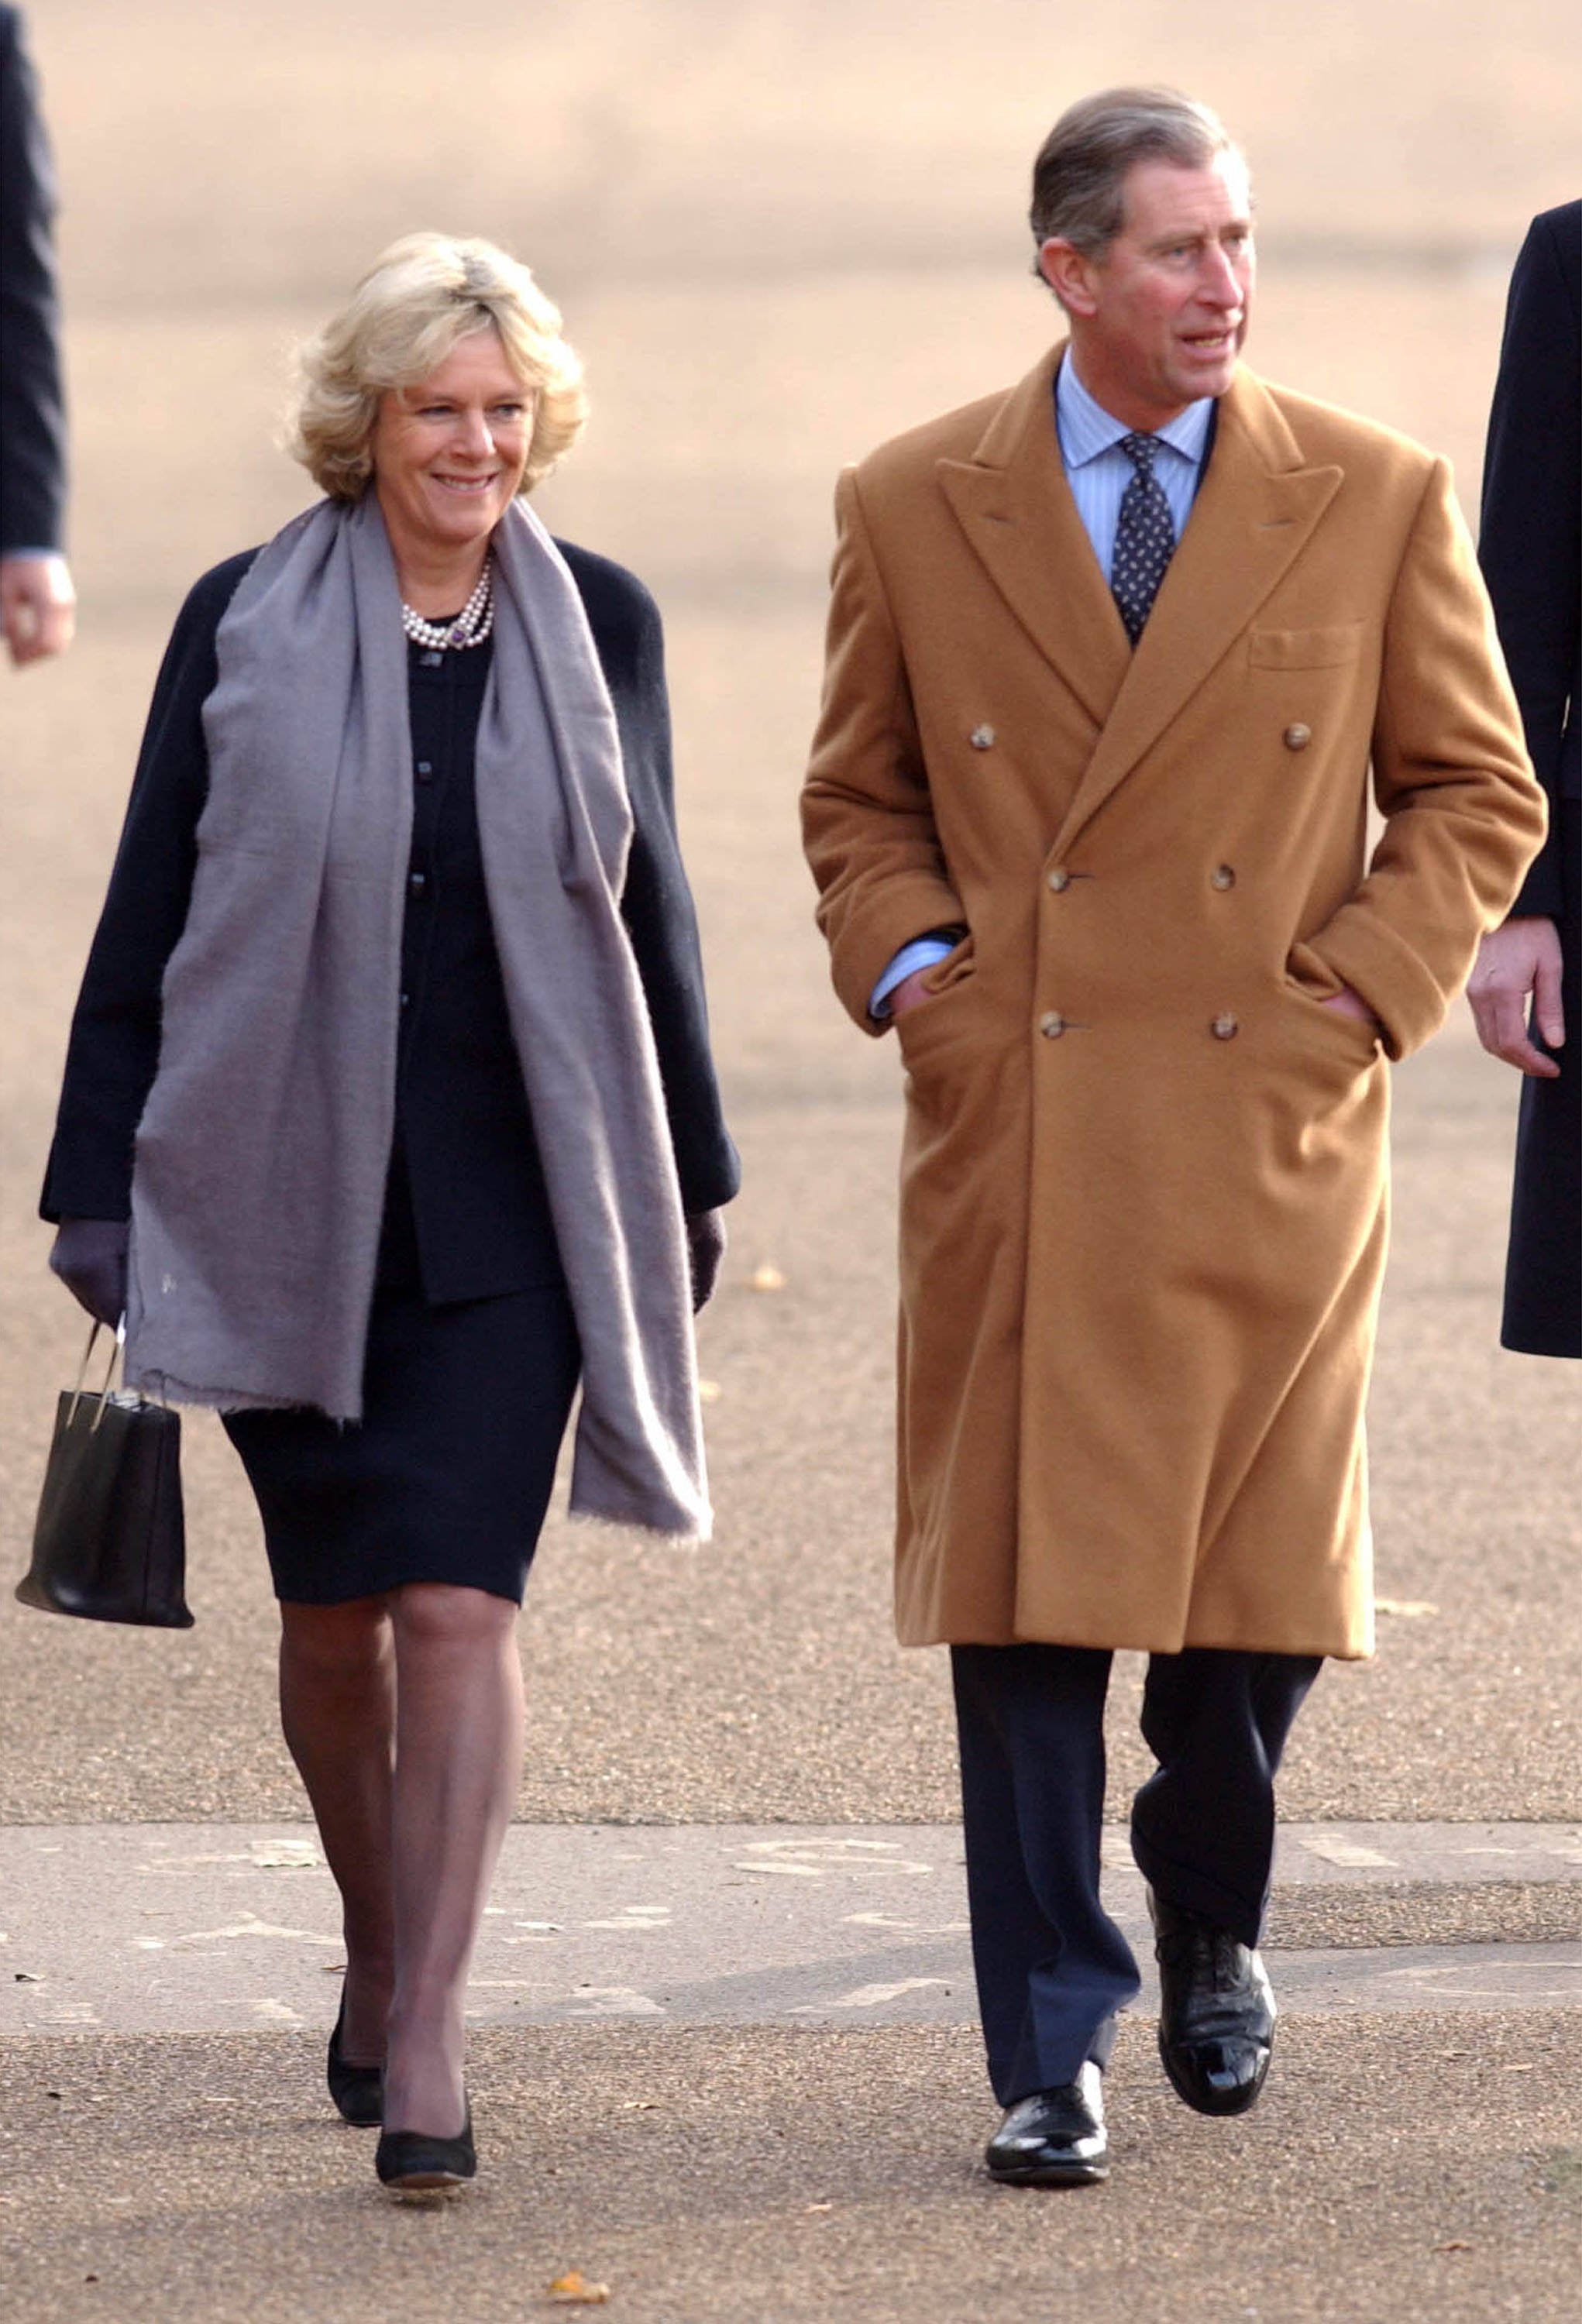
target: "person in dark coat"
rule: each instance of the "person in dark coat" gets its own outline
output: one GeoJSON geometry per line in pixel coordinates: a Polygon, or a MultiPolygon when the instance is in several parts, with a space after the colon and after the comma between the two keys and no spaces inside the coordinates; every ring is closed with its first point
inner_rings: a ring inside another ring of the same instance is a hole
{"type": "Polygon", "coordinates": [[[1520,1352],[1582,1358],[1582,199],[1543,212],[1532,221],[1513,275],[1485,458],[1479,552],[1535,770],[1550,800],[1550,835],[1505,923],[1485,939],[1467,989],[1483,1046],[1523,1073],[1502,1333],[1503,1344],[1520,1352]]]}
{"type": "Polygon", "coordinates": [[[660,616],[643,585],[607,558],[550,540],[522,498],[578,436],[585,414],[580,367],[529,272],[488,244],[420,235],[392,246],[303,356],[293,447],[327,495],[270,542],[205,574],[182,608],[159,677],[122,840],[75,1017],[42,1212],[60,1225],[51,1264],[99,1320],[126,1319],[129,1381],[220,1410],[257,1499],[282,1618],[282,1715],[345,1905],[347,1984],[329,2052],[329,2089],[348,2121],[382,2125],[378,2175],[402,2193],[458,2183],[476,2168],[462,2072],[466,1971],[518,1777],[523,1707],[513,1628],[574,1394],[581,1385],[571,1510],[694,1538],[708,1530],[691,1318],[714,1285],[738,1171],[711,1066],[696,922],[676,840],[660,616]]]}
{"type": "Polygon", "coordinates": [[[59,308],[52,233],[57,192],[48,143],[38,103],[36,78],[23,43],[22,19],[16,7],[0,5],[0,622],[13,660],[18,666],[62,651],[73,635],[75,595],[64,555],[65,427],[59,343],[59,308]]]}

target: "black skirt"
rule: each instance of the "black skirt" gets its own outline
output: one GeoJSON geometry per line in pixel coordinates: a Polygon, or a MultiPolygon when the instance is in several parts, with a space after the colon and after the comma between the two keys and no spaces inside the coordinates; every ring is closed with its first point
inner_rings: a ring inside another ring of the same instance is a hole
{"type": "Polygon", "coordinates": [[[378,1291],[368,1333],[362,1423],[343,1426],[310,1411],[243,1411],[224,1415],[224,1426],[241,1457],[262,1516],[275,1596],[291,1603],[338,1604],[423,1581],[470,1587],[520,1602],[548,1504],[558,1455],[579,1374],[580,1352],[569,1294],[560,1282],[486,1299],[430,1305],[416,1288],[378,1291]]]}
{"type": "Polygon", "coordinates": [[[1503,1345],[1519,1351],[1559,1357],[1582,1358],[1582,802],[1563,800],[1559,809],[1562,848],[1562,992],[1567,1037],[1564,1047],[1550,1053],[1534,1028],[1533,1043],[1556,1056],[1561,1069],[1556,1079],[1527,1078],[1522,1091],[1502,1336],[1503,1345]]]}

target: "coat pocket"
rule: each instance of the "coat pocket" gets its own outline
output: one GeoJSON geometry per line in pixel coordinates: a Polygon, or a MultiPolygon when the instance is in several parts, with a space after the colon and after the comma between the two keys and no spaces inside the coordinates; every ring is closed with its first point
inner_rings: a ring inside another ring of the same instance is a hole
{"type": "Polygon", "coordinates": [[[1381,1052],[1378,1028],[1330,1007],[1307,985],[1288,977],[1284,989],[1288,1001],[1290,1018],[1304,1042],[1324,1046],[1334,1057],[1349,1060],[1358,1072],[1371,1065],[1381,1052]]]}
{"type": "Polygon", "coordinates": [[[1248,660],[1252,667],[1281,670],[1337,666],[1355,661],[1361,655],[1367,625],[1360,621],[1316,628],[1290,629],[1254,628],[1248,633],[1248,660]]]}
{"type": "Polygon", "coordinates": [[[1293,943],[1285,961],[1282,986],[1294,1021],[1362,1064],[1370,1063],[1379,1051],[1380,1029],[1376,1024],[1363,1021],[1324,1005],[1329,997],[1343,989],[1342,980],[1323,955],[1305,940],[1293,943]]]}
{"type": "Polygon", "coordinates": [[[941,997],[968,979],[976,970],[975,941],[970,932],[958,941],[950,952],[924,973],[924,982],[931,1000],[941,997]]]}
{"type": "Polygon", "coordinates": [[[904,1060],[910,1068],[917,1053],[930,1046],[935,1034],[941,1029],[948,1032],[958,1014],[959,1003],[976,972],[975,942],[969,933],[952,951],[924,973],[928,997],[894,1017],[895,1029],[904,1060]]]}

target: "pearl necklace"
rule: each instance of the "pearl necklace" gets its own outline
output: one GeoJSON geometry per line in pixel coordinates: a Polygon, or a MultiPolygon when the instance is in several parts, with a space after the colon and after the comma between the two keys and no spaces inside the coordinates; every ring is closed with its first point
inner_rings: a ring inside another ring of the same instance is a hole
{"type": "Polygon", "coordinates": [[[402,619],[404,634],[414,644],[432,650],[464,650],[482,645],[492,633],[495,612],[491,562],[486,558],[477,583],[461,612],[450,622],[439,622],[424,618],[402,600],[402,619]]]}

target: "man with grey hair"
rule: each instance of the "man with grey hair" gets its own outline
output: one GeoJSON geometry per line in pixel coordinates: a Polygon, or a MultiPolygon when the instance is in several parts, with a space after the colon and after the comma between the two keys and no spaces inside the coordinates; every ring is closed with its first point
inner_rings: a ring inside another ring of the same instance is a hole
{"type": "Polygon", "coordinates": [[[1370,1653],[1373,1605],[1362,1419],[1384,1252],[1388,1065],[1429,1038],[1541,841],[1545,816],[1446,463],[1386,429],[1262,383],[1240,364],[1254,278],[1247,166],[1213,113],[1172,91],[1120,88],[1072,106],[1037,157],[1032,215],[1039,272],[1069,329],[1022,383],[889,443],[840,479],[825,696],[803,810],[837,992],[865,1031],[895,1027],[904,1062],[896,1606],[902,1642],[951,1645],[975,1959],[991,2078],[1005,2116],[986,2153],[995,2177],[1023,2184],[1078,2184],[1107,2174],[1100,2078],[1138,1972],[1099,1895],[1105,1702],[1113,1649],[1148,1653],[1142,1730],[1159,1765],[1132,1803],[1132,1849],[1147,1883],[1162,1985],[1159,2049],[1177,2093],[1200,2113],[1232,2116],[1254,2103],[1270,2064],[1275,2004],[1258,1953],[1274,1842],[1274,1776],[1292,1720],[1325,1656],[1370,1653]],[[1369,774],[1384,831],[1366,853],[1369,774]]]}

